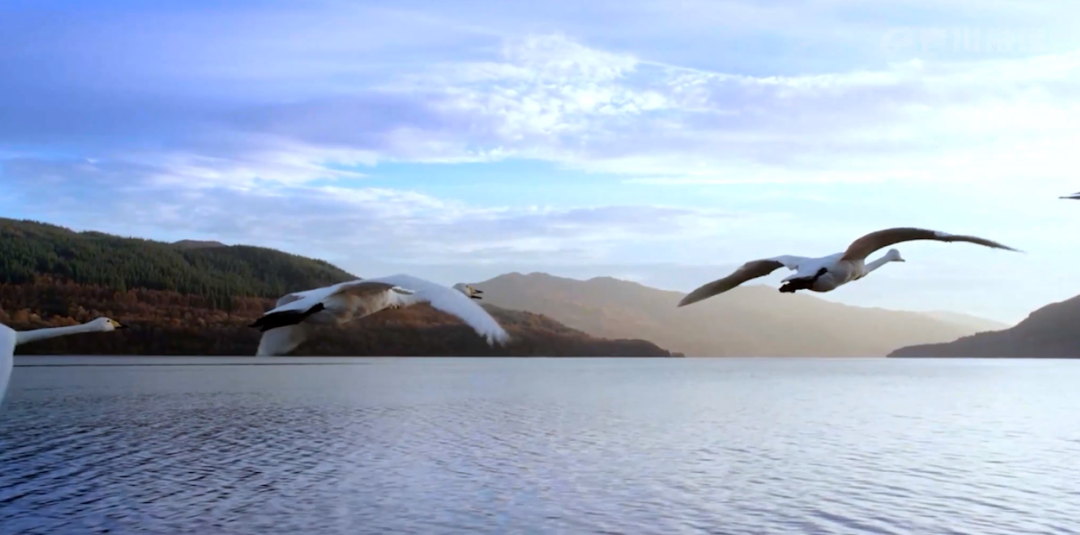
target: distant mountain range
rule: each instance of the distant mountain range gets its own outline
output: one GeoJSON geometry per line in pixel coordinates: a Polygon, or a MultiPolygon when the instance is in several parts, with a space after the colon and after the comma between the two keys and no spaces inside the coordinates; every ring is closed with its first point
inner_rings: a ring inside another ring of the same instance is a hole
{"type": "Polygon", "coordinates": [[[536,273],[527,274],[511,273],[476,284],[491,303],[506,308],[536,312],[594,336],[643,338],[688,356],[884,356],[898,347],[920,343],[947,342],[979,331],[1005,327],[999,323],[972,316],[945,312],[921,313],[849,306],[828,301],[806,294],[781,294],[774,288],[761,285],[748,285],[688,307],[676,308],[683,293],[655,289],[633,282],[604,277],[583,281],[536,273]]]}
{"type": "Polygon", "coordinates": [[[952,358],[1080,358],[1080,295],[1072,298],[1045,306],[1031,313],[1027,318],[1011,328],[989,332],[981,332],[946,343],[919,344],[899,348],[887,356],[913,358],[923,357],[952,358]]]}

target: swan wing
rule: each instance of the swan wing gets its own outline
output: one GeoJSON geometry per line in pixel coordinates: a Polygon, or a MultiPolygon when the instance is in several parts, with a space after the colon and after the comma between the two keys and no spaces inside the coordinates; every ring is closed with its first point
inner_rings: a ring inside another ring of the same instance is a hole
{"type": "Polygon", "coordinates": [[[397,296],[414,294],[414,292],[391,283],[370,279],[367,279],[344,285],[322,300],[327,309],[339,315],[339,321],[346,321],[351,318],[362,317],[378,312],[387,308],[397,308],[402,306],[396,298],[397,296]]]}
{"type": "Polygon", "coordinates": [[[783,266],[790,270],[797,271],[809,264],[814,262],[818,263],[824,259],[797,256],[791,255],[783,255],[762,260],[770,260],[780,262],[783,266]]]}
{"type": "Polygon", "coordinates": [[[973,236],[948,234],[943,232],[925,229],[909,227],[900,227],[876,231],[863,236],[852,242],[844,253],[841,261],[864,261],[869,255],[878,250],[895,244],[909,241],[928,240],[947,242],[966,242],[993,248],[1021,252],[1016,249],[991,240],[973,236]]]}
{"type": "Polygon", "coordinates": [[[798,269],[799,262],[806,262],[804,258],[787,256],[750,261],[744,264],[731,274],[726,277],[708,283],[692,291],[681,300],[677,306],[682,307],[708,298],[730,290],[750,280],[765,276],[782,267],[787,267],[791,269],[798,269]]]}
{"type": "MultiPolygon", "coordinates": [[[[265,313],[264,317],[277,313],[301,311],[306,310],[318,303],[323,303],[327,310],[336,316],[338,323],[376,312],[393,305],[390,295],[407,294],[412,292],[387,283],[367,280],[356,280],[327,287],[286,295],[278,301],[279,306],[265,313]]],[[[305,341],[312,327],[306,322],[268,329],[262,334],[256,356],[282,355],[288,353],[305,341]]]]}
{"type": "Polygon", "coordinates": [[[289,303],[302,299],[304,298],[303,292],[294,293],[288,294],[279,298],[275,304],[275,307],[280,307],[289,303]]]}
{"type": "MultiPolygon", "coordinates": [[[[273,309],[263,315],[290,310],[306,310],[318,303],[327,301],[332,297],[343,293],[356,286],[368,285],[369,281],[358,279],[319,288],[288,294],[280,298],[273,309]]],[[[369,292],[365,290],[356,292],[361,295],[369,292]]]]}
{"type": "Polygon", "coordinates": [[[264,356],[283,355],[288,353],[300,345],[306,339],[311,328],[309,324],[301,323],[268,330],[263,333],[255,356],[264,356]]]}
{"type": "Polygon", "coordinates": [[[389,300],[389,308],[406,307],[426,302],[435,309],[454,315],[469,325],[492,346],[496,343],[505,344],[510,340],[509,335],[487,311],[463,293],[457,290],[408,275],[399,274],[385,277],[364,280],[368,282],[380,282],[410,292],[406,293],[392,289],[385,293],[389,300]]]}
{"type": "Polygon", "coordinates": [[[275,310],[287,304],[302,300],[313,303],[318,302],[327,297],[339,291],[344,287],[360,283],[362,279],[357,279],[322,287],[290,293],[283,296],[275,303],[275,310]]]}

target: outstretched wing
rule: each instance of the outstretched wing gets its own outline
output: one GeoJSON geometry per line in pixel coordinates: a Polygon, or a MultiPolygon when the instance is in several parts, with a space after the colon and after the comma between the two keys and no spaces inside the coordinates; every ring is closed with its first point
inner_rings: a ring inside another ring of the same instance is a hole
{"type": "Polygon", "coordinates": [[[304,298],[304,292],[298,292],[294,293],[288,294],[279,298],[275,304],[275,307],[280,307],[287,304],[304,298]]]}
{"type": "Polygon", "coordinates": [[[400,274],[386,277],[364,279],[365,282],[377,282],[399,287],[413,292],[409,294],[392,291],[387,292],[391,307],[405,307],[421,303],[428,303],[434,308],[453,315],[464,321],[493,346],[495,342],[506,344],[510,339],[509,335],[485,309],[460,291],[408,275],[400,274]]]}
{"type": "Polygon", "coordinates": [[[769,258],[763,260],[775,261],[780,262],[783,266],[790,270],[797,271],[802,267],[811,262],[819,263],[824,259],[797,256],[791,255],[783,255],[769,258]]]}
{"type": "Polygon", "coordinates": [[[351,306],[358,304],[358,300],[368,299],[391,289],[392,285],[365,279],[359,279],[321,288],[288,294],[279,299],[274,308],[263,315],[291,310],[304,311],[319,303],[329,306],[330,298],[341,298],[351,306]]]}
{"type": "Polygon", "coordinates": [[[842,257],[843,261],[858,260],[865,260],[869,255],[878,250],[895,244],[909,241],[928,240],[946,242],[967,242],[987,247],[1019,252],[1018,250],[1000,243],[979,237],[963,235],[955,235],[933,230],[907,227],[899,227],[872,232],[859,238],[850,244],[842,257]]]}
{"type": "MultiPolygon", "coordinates": [[[[353,317],[366,315],[390,306],[392,295],[410,294],[411,291],[383,282],[363,280],[355,280],[323,288],[289,294],[278,300],[278,306],[262,315],[263,319],[275,314],[296,314],[320,303],[332,313],[338,314],[338,321],[344,321],[353,317]]],[[[301,344],[308,336],[311,326],[304,322],[273,328],[263,332],[256,356],[282,355],[288,353],[301,344]]]]}
{"type": "Polygon", "coordinates": [[[730,290],[750,280],[765,276],[782,267],[797,270],[801,262],[808,259],[798,257],[786,256],[757,260],[745,263],[734,272],[726,277],[706,284],[692,291],[679,302],[678,307],[682,307],[708,298],[730,290]]]}
{"type": "Polygon", "coordinates": [[[263,333],[255,356],[264,356],[283,355],[288,353],[300,345],[306,338],[311,327],[305,323],[296,324],[280,327],[268,330],[263,333]]]}

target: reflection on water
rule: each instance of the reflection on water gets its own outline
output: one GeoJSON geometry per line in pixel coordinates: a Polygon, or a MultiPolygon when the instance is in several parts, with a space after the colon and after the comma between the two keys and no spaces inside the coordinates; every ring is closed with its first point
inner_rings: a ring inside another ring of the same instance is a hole
{"type": "MultiPolygon", "coordinates": [[[[212,365],[198,359],[181,366],[18,367],[0,417],[0,533],[411,534],[470,533],[710,533],[1080,534],[1080,388],[1080,362],[627,359],[358,359],[327,365],[212,365]]],[[[63,359],[22,358],[18,364],[63,363],[63,359]]]]}

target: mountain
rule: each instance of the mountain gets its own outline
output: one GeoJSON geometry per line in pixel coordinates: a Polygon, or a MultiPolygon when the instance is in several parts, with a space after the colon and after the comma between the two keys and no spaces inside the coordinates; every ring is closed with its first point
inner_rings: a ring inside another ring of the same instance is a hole
{"type": "Polygon", "coordinates": [[[921,313],[935,319],[967,327],[977,332],[993,331],[1006,329],[1011,326],[1005,323],[975,316],[959,313],[947,311],[931,311],[921,313]]]}
{"type": "Polygon", "coordinates": [[[982,332],[947,343],[925,344],[902,347],[890,353],[888,357],[973,358],[1080,358],[1080,305],[1080,295],[1070,299],[1045,306],[1031,313],[1027,318],[1011,328],[990,332],[982,332]]]}
{"type": "MultiPolygon", "coordinates": [[[[46,223],[0,219],[0,322],[18,330],[74,324],[105,315],[127,324],[131,329],[105,335],[83,335],[57,338],[20,347],[19,353],[32,354],[254,355],[260,333],[246,326],[286,293],[318,287],[357,278],[329,263],[265,248],[187,241],[172,244],[91,232],[78,232],[46,223]]],[[[471,329],[453,317],[423,304],[405,309],[385,311],[338,328],[325,328],[295,352],[308,355],[553,356],[672,356],[653,343],[638,339],[605,340],[588,335],[541,315],[484,305],[514,338],[506,348],[491,348],[471,329]]]]}
{"type": "Polygon", "coordinates": [[[884,356],[897,347],[913,344],[950,341],[976,332],[975,328],[950,321],[942,321],[920,313],[848,306],[804,294],[781,294],[774,288],[758,285],[740,287],[722,295],[682,308],[675,307],[683,294],[607,277],[599,277],[584,281],[557,277],[541,273],[524,274],[512,273],[475,284],[493,304],[506,308],[528,310],[543,314],[571,327],[601,337],[638,337],[648,339],[670,350],[695,356],[884,356]]]}

